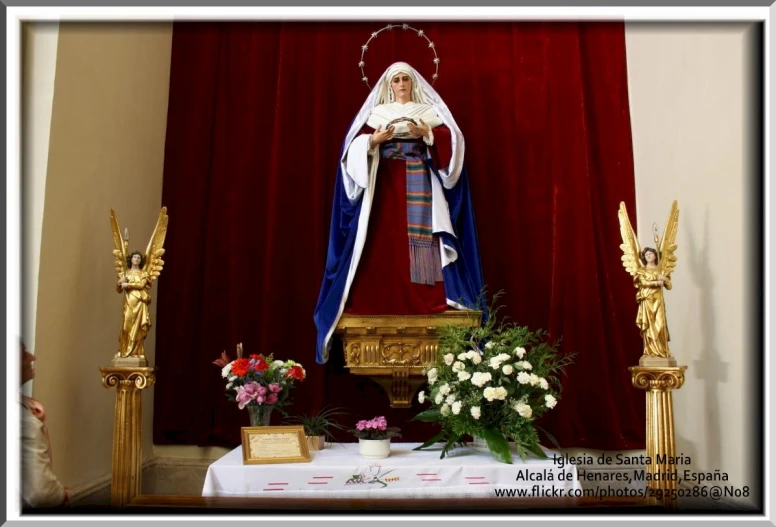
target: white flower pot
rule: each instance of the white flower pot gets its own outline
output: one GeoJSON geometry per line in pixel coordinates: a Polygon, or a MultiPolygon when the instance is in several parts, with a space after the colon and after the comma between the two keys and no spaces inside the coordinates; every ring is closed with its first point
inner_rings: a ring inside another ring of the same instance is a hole
{"type": "Polygon", "coordinates": [[[390,439],[376,440],[359,439],[359,452],[362,457],[368,459],[380,459],[387,458],[390,454],[390,439]]]}

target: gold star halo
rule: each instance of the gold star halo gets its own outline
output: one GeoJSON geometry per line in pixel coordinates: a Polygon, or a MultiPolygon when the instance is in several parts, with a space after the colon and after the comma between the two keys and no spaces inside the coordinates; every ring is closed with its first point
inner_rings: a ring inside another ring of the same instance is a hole
{"type": "Polygon", "coordinates": [[[372,87],[368,81],[368,77],[365,71],[365,55],[369,48],[370,43],[379,36],[382,31],[390,31],[397,28],[414,31],[418,37],[425,39],[428,44],[428,48],[432,50],[434,54],[433,64],[436,70],[432,76],[432,86],[439,76],[438,74],[440,58],[437,53],[435,44],[430,39],[423,30],[419,30],[406,24],[390,24],[379,30],[373,32],[365,44],[361,46],[361,57],[358,66],[361,71],[361,79],[371,91],[372,87]]]}

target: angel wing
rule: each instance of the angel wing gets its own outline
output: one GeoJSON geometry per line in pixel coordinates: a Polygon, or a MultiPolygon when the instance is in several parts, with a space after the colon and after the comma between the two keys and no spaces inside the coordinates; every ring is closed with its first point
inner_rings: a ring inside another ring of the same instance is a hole
{"type": "Polygon", "coordinates": [[[164,262],[161,258],[165,251],[163,246],[167,231],[168,217],[166,213],[166,207],[162,207],[157,223],[152,235],[145,253],[146,261],[144,268],[151,280],[155,280],[160,274],[163,268],[164,262]]]}
{"type": "Polygon", "coordinates": [[[676,243],[676,237],[678,230],[678,221],[679,213],[677,201],[674,199],[658,250],[660,258],[658,264],[663,275],[668,276],[672,273],[676,266],[677,257],[674,254],[677,247],[676,243]]]}
{"type": "Polygon", "coordinates": [[[115,211],[111,208],[110,215],[110,220],[114,244],[115,248],[112,252],[115,258],[115,262],[114,262],[118,277],[121,278],[127,270],[127,263],[126,244],[121,233],[115,211]]]}
{"type": "Polygon", "coordinates": [[[625,203],[621,202],[618,214],[620,226],[620,231],[623,242],[619,247],[623,250],[622,263],[626,270],[631,276],[635,276],[636,272],[643,266],[640,257],[641,248],[635,233],[630,223],[625,203]]]}

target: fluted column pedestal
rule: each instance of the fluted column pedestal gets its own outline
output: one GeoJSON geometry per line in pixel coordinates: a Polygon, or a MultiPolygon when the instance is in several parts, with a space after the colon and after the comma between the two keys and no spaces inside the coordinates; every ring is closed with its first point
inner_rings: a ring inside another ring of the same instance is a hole
{"type": "Polygon", "coordinates": [[[111,504],[117,507],[123,507],[129,504],[140,492],[142,452],[141,447],[141,391],[155,382],[155,367],[104,367],[100,369],[102,376],[102,383],[107,388],[116,388],[116,396],[114,416],[112,459],[111,504]]]}
{"type": "Polygon", "coordinates": [[[664,462],[676,456],[673,412],[672,391],[681,388],[685,380],[684,373],[688,366],[653,367],[640,366],[629,368],[632,375],[632,383],[634,387],[646,390],[646,454],[650,464],[646,464],[648,494],[647,505],[656,505],[662,502],[665,507],[673,509],[676,505],[676,493],[678,477],[678,471],[675,464],[664,462]],[[667,500],[664,496],[670,496],[667,500]]]}

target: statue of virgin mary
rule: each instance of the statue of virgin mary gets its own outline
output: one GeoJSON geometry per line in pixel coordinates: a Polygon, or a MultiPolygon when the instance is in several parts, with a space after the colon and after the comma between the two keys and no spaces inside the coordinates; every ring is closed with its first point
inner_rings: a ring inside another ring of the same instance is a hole
{"type": "Polygon", "coordinates": [[[482,294],[483,282],[475,224],[464,161],[464,138],[447,106],[430,84],[409,64],[397,61],[384,72],[355,117],[343,142],[335,187],[326,266],[314,318],[317,329],[317,362],[322,365],[328,361],[333,332],[343,313],[358,315],[424,315],[440,313],[449,309],[480,310],[487,316],[482,294]]]}

